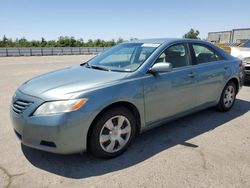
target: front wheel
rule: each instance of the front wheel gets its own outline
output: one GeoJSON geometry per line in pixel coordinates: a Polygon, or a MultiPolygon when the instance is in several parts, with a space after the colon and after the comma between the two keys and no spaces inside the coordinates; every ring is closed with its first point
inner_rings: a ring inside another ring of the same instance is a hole
{"type": "Polygon", "coordinates": [[[134,117],[130,111],[122,107],[117,107],[119,108],[114,108],[106,112],[99,117],[93,127],[90,134],[89,141],[89,148],[92,154],[99,157],[110,158],[118,156],[126,150],[131,142],[135,136],[136,128],[136,122],[134,117]]]}
{"type": "Polygon", "coordinates": [[[236,95],[236,86],[234,82],[230,81],[225,87],[221,95],[221,96],[220,100],[217,106],[220,111],[229,111],[232,107],[235,101],[236,95]]]}

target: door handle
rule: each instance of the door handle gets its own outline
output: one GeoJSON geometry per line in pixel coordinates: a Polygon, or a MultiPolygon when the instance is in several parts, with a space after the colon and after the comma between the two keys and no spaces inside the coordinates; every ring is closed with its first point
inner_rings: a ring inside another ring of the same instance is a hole
{"type": "Polygon", "coordinates": [[[229,67],[230,66],[225,66],[224,68],[226,71],[229,67]]]}
{"type": "Polygon", "coordinates": [[[187,75],[191,78],[194,78],[195,76],[196,75],[192,72],[191,72],[187,75]]]}

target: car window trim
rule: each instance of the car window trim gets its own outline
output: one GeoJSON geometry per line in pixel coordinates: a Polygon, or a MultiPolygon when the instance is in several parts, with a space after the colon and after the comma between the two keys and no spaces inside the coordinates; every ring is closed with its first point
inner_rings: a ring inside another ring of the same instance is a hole
{"type": "Polygon", "coordinates": [[[207,65],[218,64],[220,62],[226,62],[226,60],[218,60],[220,61],[215,61],[204,63],[192,65],[195,67],[198,67],[202,65],[207,66],[207,65]]]}
{"type": "Polygon", "coordinates": [[[186,42],[187,47],[189,55],[189,65],[194,65],[192,54],[192,49],[190,47],[190,43],[188,42],[186,42]]]}
{"type": "Polygon", "coordinates": [[[190,50],[190,54],[192,61],[192,65],[197,65],[197,59],[196,61],[195,51],[194,50],[191,42],[188,42],[189,50],[190,50]]]}

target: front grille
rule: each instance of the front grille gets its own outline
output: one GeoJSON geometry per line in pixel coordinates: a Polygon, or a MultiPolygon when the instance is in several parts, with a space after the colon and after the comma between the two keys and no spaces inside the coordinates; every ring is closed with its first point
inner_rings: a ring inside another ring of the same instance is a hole
{"type": "Polygon", "coordinates": [[[12,106],[13,111],[17,113],[18,114],[20,114],[32,104],[33,102],[22,100],[18,100],[14,102],[12,106]]]}

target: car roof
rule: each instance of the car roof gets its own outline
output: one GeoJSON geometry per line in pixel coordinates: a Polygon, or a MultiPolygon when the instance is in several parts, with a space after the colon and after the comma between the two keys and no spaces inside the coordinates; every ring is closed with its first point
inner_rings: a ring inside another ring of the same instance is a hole
{"type": "Polygon", "coordinates": [[[190,41],[188,42],[193,42],[202,41],[200,40],[194,39],[178,38],[152,38],[151,39],[147,39],[133,40],[128,42],[131,43],[152,43],[161,44],[165,43],[178,42],[185,42],[190,41]]]}
{"type": "Polygon", "coordinates": [[[186,42],[198,43],[207,45],[211,47],[215,50],[220,52],[224,57],[228,59],[232,59],[233,57],[229,54],[223,50],[219,47],[214,45],[210,42],[198,39],[194,39],[178,38],[151,38],[151,39],[133,40],[126,43],[151,43],[162,44],[166,45],[177,42],[185,43],[186,42]]]}

